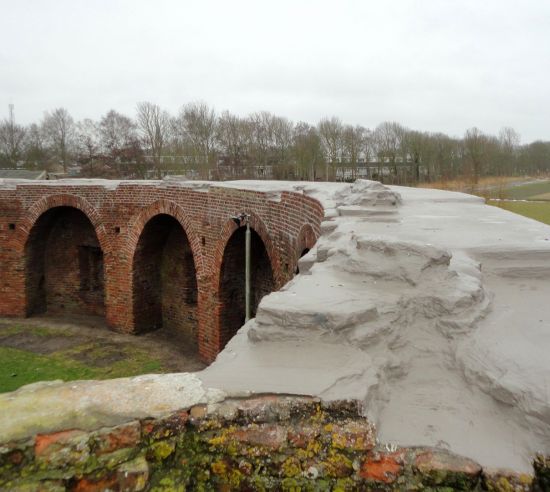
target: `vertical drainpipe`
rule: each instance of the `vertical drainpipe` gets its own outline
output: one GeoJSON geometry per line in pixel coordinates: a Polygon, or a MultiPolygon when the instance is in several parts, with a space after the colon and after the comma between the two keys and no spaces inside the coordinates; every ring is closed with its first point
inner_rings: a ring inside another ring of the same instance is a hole
{"type": "Polygon", "coordinates": [[[250,291],[251,269],[251,234],[249,221],[249,217],[247,214],[245,217],[246,224],[245,241],[245,322],[249,322],[251,315],[251,306],[250,291]]]}

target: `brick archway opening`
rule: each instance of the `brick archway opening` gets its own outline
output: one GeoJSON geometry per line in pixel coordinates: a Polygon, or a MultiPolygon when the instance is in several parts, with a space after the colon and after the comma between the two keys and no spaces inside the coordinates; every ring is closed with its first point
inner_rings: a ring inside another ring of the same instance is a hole
{"type": "MultiPolygon", "coordinates": [[[[220,349],[222,349],[244,323],[245,317],[245,227],[240,227],[234,231],[227,243],[224,251],[221,269],[219,292],[219,298],[221,303],[220,316],[220,349]]],[[[260,236],[255,230],[251,228],[251,316],[255,316],[259,303],[264,296],[275,290],[276,286],[272,265],[264,243],[260,236]]]]}
{"type": "Polygon", "coordinates": [[[154,330],[162,327],[171,332],[191,348],[197,349],[197,280],[194,260],[189,240],[181,224],[172,215],[160,214],[152,217],[145,225],[139,237],[133,258],[133,308],[134,326],[137,333],[154,330]]]}
{"type": "Polygon", "coordinates": [[[78,209],[70,206],[57,206],[41,214],[32,227],[25,245],[26,316],[48,313],[55,316],[72,315],[105,316],[105,301],[103,252],[93,225],[85,213],[78,209]]]}

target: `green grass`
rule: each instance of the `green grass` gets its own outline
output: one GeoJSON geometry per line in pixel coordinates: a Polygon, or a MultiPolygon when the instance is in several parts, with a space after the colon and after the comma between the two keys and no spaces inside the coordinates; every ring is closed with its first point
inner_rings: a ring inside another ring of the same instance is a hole
{"type": "Polygon", "coordinates": [[[39,381],[61,379],[65,380],[88,379],[96,377],[95,371],[87,366],[58,358],[54,356],[44,356],[12,348],[0,347],[0,392],[5,392],[12,391],[23,385],[39,381]]]}
{"type": "MultiPolygon", "coordinates": [[[[85,363],[89,360],[99,359],[103,356],[108,356],[113,347],[104,347],[92,341],[86,341],[78,345],[57,351],[47,355],[39,354],[30,351],[0,346],[0,393],[12,391],[24,385],[36,382],[60,379],[66,381],[85,379],[104,379],[133,376],[143,374],[163,371],[161,362],[150,357],[145,350],[134,347],[121,346],[115,349],[122,353],[122,359],[106,364],[104,368],[85,363]]],[[[24,330],[39,336],[61,336],[58,330],[44,328],[15,326],[2,330],[3,335],[12,335],[24,330]]]]}
{"type": "Polygon", "coordinates": [[[548,193],[550,193],[550,181],[544,181],[540,182],[534,183],[529,184],[506,188],[503,193],[504,193],[503,198],[521,200],[527,200],[532,199],[537,195],[548,193]]]}
{"type": "Polygon", "coordinates": [[[542,203],[540,202],[521,202],[499,201],[489,200],[487,203],[533,219],[550,225],[550,201],[542,203]]]}

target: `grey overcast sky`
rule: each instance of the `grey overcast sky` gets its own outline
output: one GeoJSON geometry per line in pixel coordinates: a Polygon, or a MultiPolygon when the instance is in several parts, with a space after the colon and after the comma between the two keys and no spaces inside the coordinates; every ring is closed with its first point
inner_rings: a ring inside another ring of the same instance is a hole
{"type": "Polygon", "coordinates": [[[418,130],[441,131],[460,137],[471,125],[496,134],[502,126],[514,126],[525,142],[540,139],[550,140],[550,0],[269,0],[201,0],[0,0],[0,117],[6,117],[9,103],[14,103],[17,121],[24,124],[41,119],[44,111],[63,106],[77,119],[97,118],[112,108],[134,117],[137,101],[153,101],[175,114],[184,103],[202,99],[220,111],[226,109],[241,115],[265,109],[290,119],[315,123],[323,116],[338,115],[344,122],[372,127],[385,120],[394,120],[418,130]]]}

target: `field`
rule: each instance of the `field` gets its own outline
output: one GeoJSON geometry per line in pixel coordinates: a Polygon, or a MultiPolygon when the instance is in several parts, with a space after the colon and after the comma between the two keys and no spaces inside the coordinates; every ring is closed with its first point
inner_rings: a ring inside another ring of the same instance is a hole
{"type": "Polygon", "coordinates": [[[499,191],[505,195],[502,198],[514,200],[550,200],[550,180],[545,180],[541,181],[536,181],[514,186],[508,186],[499,191]]]}
{"type": "Polygon", "coordinates": [[[520,178],[516,177],[486,177],[481,179],[477,185],[472,184],[471,181],[456,179],[458,180],[421,184],[420,187],[429,187],[469,193],[484,197],[489,205],[496,206],[550,225],[550,179],[541,179],[537,180],[527,177],[520,178]]]}
{"type": "Polygon", "coordinates": [[[550,180],[547,181],[542,181],[532,182],[515,186],[511,186],[498,190],[500,200],[491,199],[490,194],[487,203],[539,221],[550,225],[550,180]]]}
{"type": "Polygon", "coordinates": [[[457,191],[484,196],[489,193],[497,194],[502,190],[506,190],[514,186],[534,180],[532,178],[526,177],[498,176],[480,177],[477,183],[474,183],[472,179],[462,178],[457,178],[450,180],[445,180],[419,183],[417,187],[424,188],[432,188],[453,191],[457,191]]]}
{"type": "Polygon", "coordinates": [[[148,373],[178,372],[201,370],[204,366],[192,351],[188,351],[170,334],[160,331],[139,337],[114,333],[101,326],[87,326],[86,321],[78,320],[74,323],[62,322],[58,320],[42,318],[27,320],[0,320],[0,393],[14,390],[26,384],[42,381],[61,379],[65,381],[84,379],[104,379],[133,376],[148,373]]]}
{"type": "Polygon", "coordinates": [[[507,210],[539,221],[550,225],[550,201],[544,202],[514,201],[502,201],[488,200],[487,203],[507,210]]]}

